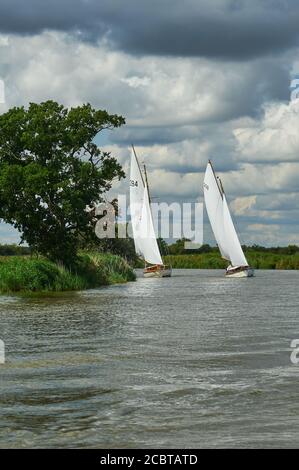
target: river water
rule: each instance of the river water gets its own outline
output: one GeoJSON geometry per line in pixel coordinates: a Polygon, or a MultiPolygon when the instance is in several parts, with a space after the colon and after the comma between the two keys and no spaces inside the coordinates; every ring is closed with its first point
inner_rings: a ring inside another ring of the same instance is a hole
{"type": "Polygon", "coordinates": [[[253,447],[299,447],[299,366],[290,361],[290,342],[299,337],[299,271],[258,271],[253,279],[225,279],[220,270],[175,270],[171,279],[149,279],[137,278],[137,282],[81,292],[38,298],[0,297],[0,338],[6,343],[6,363],[0,366],[0,447],[160,448],[253,447]]]}

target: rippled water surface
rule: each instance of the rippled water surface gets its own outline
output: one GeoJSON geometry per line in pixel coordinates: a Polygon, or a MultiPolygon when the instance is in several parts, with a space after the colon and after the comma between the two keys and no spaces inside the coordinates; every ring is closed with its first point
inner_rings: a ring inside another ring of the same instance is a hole
{"type": "Polygon", "coordinates": [[[254,279],[224,279],[223,271],[175,270],[172,279],[148,279],[138,278],[137,282],[78,293],[71,293],[45,298],[0,298],[0,338],[6,342],[6,363],[0,366],[0,447],[125,447],[299,447],[299,366],[290,362],[290,342],[299,337],[299,271],[258,271],[254,279]]]}

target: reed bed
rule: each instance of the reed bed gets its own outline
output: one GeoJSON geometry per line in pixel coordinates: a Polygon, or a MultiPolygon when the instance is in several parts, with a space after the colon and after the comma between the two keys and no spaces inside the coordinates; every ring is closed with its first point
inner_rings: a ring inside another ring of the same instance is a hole
{"type": "MultiPolygon", "coordinates": [[[[224,269],[229,264],[221,258],[219,253],[213,252],[212,253],[194,254],[171,255],[165,256],[164,260],[166,264],[171,264],[173,268],[184,269],[224,269]]],[[[270,269],[293,270],[299,269],[299,254],[281,254],[262,252],[255,252],[251,250],[249,252],[245,252],[249,265],[256,269],[270,269]]]]}
{"type": "Polygon", "coordinates": [[[64,291],[81,290],[110,284],[135,280],[135,275],[133,270],[125,260],[119,256],[110,254],[88,253],[82,253],[71,267],[66,267],[43,258],[19,256],[0,257],[0,293],[27,292],[57,292],[64,291]]]}

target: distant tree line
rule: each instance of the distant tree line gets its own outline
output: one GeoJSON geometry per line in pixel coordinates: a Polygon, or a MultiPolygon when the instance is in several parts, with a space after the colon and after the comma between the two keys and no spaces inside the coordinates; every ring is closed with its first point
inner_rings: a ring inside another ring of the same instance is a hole
{"type": "MultiPolygon", "coordinates": [[[[80,244],[81,249],[115,254],[124,257],[129,263],[134,265],[138,264],[138,257],[135,252],[134,242],[132,238],[123,239],[119,238],[111,239],[97,239],[87,245],[82,239],[80,244]]],[[[223,263],[220,259],[219,250],[217,246],[212,246],[208,244],[204,244],[197,249],[187,251],[184,247],[185,242],[191,240],[183,239],[176,240],[176,242],[168,245],[164,239],[159,238],[158,243],[163,256],[172,255],[172,256],[187,255],[193,256],[206,254],[211,256],[205,259],[209,264],[213,264],[211,260],[212,255],[214,262],[217,258],[217,263],[223,263]]],[[[268,265],[271,261],[274,267],[278,262],[290,263],[290,260],[282,260],[278,255],[295,255],[299,256],[299,246],[295,245],[291,245],[283,247],[265,247],[258,245],[247,246],[246,244],[242,246],[248,256],[255,260],[256,267],[260,262],[262,255],[265,254],[268,265]],[[270,255],[276,255],[275,259],[269,258],[270,255]]],[[[22,246],[15,244],[0,244],[0,256],[19,256],[30,255],[34,250],[27,246],[22,246]]],[[[186,262],[186,258],[184,258],[184,263],[186,262]]]]}
{"type": "Polygon", "coordinates": [[[280,254],[290,255],[299,253],[299,246],[295,245],[282,246],[270,247],[265,247],[258,245],[255,244],[251,246],[243,245],[242,246],[244,250],[244,251],[248,252],[252,251],[256,252],[260,252],[280,254]]]}
{"type": "MultiPolygon", "coordinates": [[[[191,240],[185,239],[180,239],[167,246],[167,250],[170,255],[176,255],[189,254],[191,255],[209,253],[214,253],[219,251],[217,246],[211,246],[208,244],[204,244],[200,247],[194,250],[186,249],[185,250],[184,243],[191,240]]],[[[275,247],[266,247],[255,244],[251,246],[246,245],[242,245],[243,250],[248,253],[252,252],[267,253],[271,253],[289,255],[299,253],[299,246],[295,245],[290,245],[282,247],[279,246],[275,247]]]]}
{"type": "Polygon", "coordinates": [[[30,255],[31,251],[30,247],[26,246],[22,246],[14,244],[0,244],[0,256],[15,256],[30,255]]]}

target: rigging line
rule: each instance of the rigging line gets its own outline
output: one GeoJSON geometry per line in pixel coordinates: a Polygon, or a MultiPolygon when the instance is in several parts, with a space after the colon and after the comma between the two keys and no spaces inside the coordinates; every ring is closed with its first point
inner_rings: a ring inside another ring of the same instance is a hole
{"type": "Polygon", "coordinates": [[[144,170],[145,180],[147,188],[149,198],[149,202],[151,205],[151,197],[149,187],[147,174],[146,167],[145,163],[143,163],[144,170]]]}
{"type": "MultiPolygon", "coordinates": [[[[222,199],[223,199],[223,195],[224,191],[223,192],[219,184],[218,179],[219,179],[221,178],[217,177],[212,164],[211,160],[209,160],[208,163],[210,164],[215,180],[219,191],[222,199]]],[[[221,185],[222,187],[222,182],[221,185]]]]}
{"type": "Polygon", "coordinates": [[[131,144],[135,158],[140,174],[143,185],[145,188],[145,184],[141,169],[138,158],[137,157],[135,149],[133,144],[131,144]]]}
{"type": "MultiPolygon", "coordinates": [[[[154,220],[152,208],[152,202],[150,193],[149,188],[148,179],[147,175],[146,166],[144,162],[143,164],[144,172],[146,185],[148,196],[149,201],[150,213],[152,221],[153,229],[154,227],[154,220]]],[[[156,237],[156,241],[157,239],[157,235],[155,233],[156,237]]],[[[158,247],[159,247],[158,241],[157,240],[158,247]]]]}
{"type": "MultiPolygon", "coordinates": [[[[223,195],[225,195],[224,189],[223,186],[222,181],[219,176],[216,176],[211,161],[209,160],[214,176],[216,179],[217,185],[219,189],[222,198],[223,200],[223,195]]],[[[236,234],[242,249],[242,244],[240,239],[239,232],[237,225],[235,221],[236,220],[232,220],[236,233],[236,234]]],[[[228,202],[226,199],[226,202],[229,209],[229,207],[228,202]]],[[[242,250],[243,252],[243,249],[242,250]]]]}
{"type": "MultiPolygon", "coordinates": [[[[146,186],[148,194],[149,201],[150,211],[153,227],[154,227],[154,219],[152,209],[152,201],[149,188],[147,173],[146,166],[144,162],[143,165],[144,171],[146,186]]],[[[158,240],[159,238],[155,233],[156,237],[156,240],[158,248],[160,252],[160,255],[163,261],[162,255],[161,250],[162,252],[162,247],[158,240]]]]}

